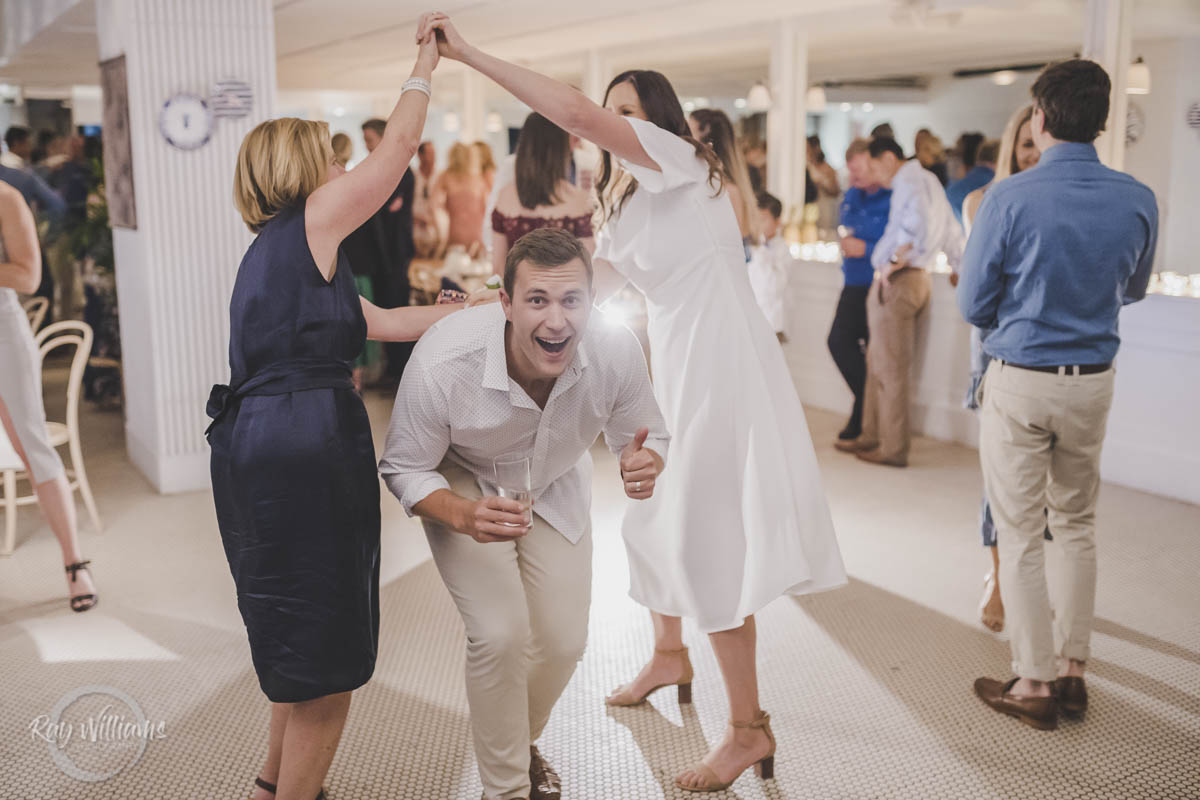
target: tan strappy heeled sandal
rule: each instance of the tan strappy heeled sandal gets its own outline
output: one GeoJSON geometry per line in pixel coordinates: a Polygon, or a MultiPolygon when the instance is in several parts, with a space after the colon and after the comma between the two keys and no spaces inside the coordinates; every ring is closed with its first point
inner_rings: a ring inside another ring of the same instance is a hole
{"type": "Polygon", "coordinates": [[[693,668],[688,655],[688,647],[673,650],[656,649],[656,653],[667,655],[682,655],[684,666],[683,674],[678,681],[655,686],[639,698],[632,695],[628,692],[627,686],[620,688],[606,698],[606,705],[613,707],[626,707],[637,706],[645,703],[650,695],[659,690],[671,686],[678,686],[678,702],[682,705],[692,704],[692,683],[694,676],[693,668]]]}
{"type": "MultiPolygon", "coordinates": [[[[768,754],[752,766],[759,778],[766,780],[773,779],[774,756],[776,751],[776,741],[769,724],[770,718],[768,712],[760,711],[759,716],[754,720],[747,722],[731,721],[731,725],[736,728],[758,728],[763,730],[770,742],[768,754]]],[[[702,763],[697,763],[684,772],[694,772],[701,776],[705,782],[698,786],[683,784],[680,777],[675,778],[675,786],[685,791],[703,793],[722,791],[730,787],[740,774],[728,782],[722,782],[712,769],[702,763]]]]}

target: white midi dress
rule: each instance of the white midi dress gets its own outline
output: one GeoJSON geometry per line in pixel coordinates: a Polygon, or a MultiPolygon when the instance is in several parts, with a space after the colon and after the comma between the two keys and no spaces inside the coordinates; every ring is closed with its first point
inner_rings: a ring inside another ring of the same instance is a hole
{"type": "Polygon", "coordinates": [[[731,629],[781,595],[813,593],[845,584],[846,578],[805,417],[776,336],[758,306],[750,284],[742,241],[728,195],[713,196],[706,164],[687,141],[648,122],[627,118],[661,172],[621,162],[640,184],[628,202],[598,233],[595,257],[607,260],[646,296],[654,392],[672,435],[670,459],[651,499],[630,504],[622,524],[631,575],[630,597],[656,613],[693,618],[704,633],[731,629]]]}

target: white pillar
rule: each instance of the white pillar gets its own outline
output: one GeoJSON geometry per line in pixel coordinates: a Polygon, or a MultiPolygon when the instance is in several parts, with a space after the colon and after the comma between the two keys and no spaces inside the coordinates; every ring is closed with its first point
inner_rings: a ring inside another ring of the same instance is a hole
{"type": "Polygon", "coordinates": [[[608,74],[608,68],[603,57],[598,49],[594,48],[586,51],[583,72],[583,82],[581,88],[588,98],[599,104],[603,102],[605,90],[613,75],[608,74]]]}
{"type": "Polygon", "coordinates": [[[1096,141],[1097,151],[1102,162],[1114,169],[1124,170],[1125,130],[1127,108],[1126,77],[1131,58],[1131,40],[1132,8],[1129,0],[1088,0],[1084,33],[1083,56],[1097,62],[1108,72],[1112,85],[1109,115],[1105,131],[1096,141]]]}
{"type": "Polygon", "coordinates": [[[459,138],[463,141],[473,142],[485,139],[485,119],[486,113],[484,75],[472,69],[463,69],[463,112],[459,138]]]}
{"type": "MultiPolygon", "coordinates": [[[[228,305],[238,264],[252,237],[232,204],[232,182],[237,153],[246,131],[273,114],[275,102],[275,43],[271,0],[226,0],[198,3],[187,0],[96,0],[100,58],[105,60],[125,55],[136,229],[117,228],[113,230],[126,400],[126,440],[130,458],[161,493],[200,489],[209,485],[209,448],[202,434],[208,422],[204,408],[212,384],[228,382],[228,305]],[[252,105],[248,117],[215,119],[210,140],[195,150],[179,150],[167,142],[159,132],[159,114],[166,100],[181,91],[209,98],[217,80],[243,80],[252,88],[252,105]]],[[[114,165],[108,164],[111,188],[114,165]]]]}
{"type": "Polygon", "coordinates": [[[798,19],[788,19],[780,22],[772,37],[770,56],[769,87],[773,103],[768,114],[767,158],[768,166],[767,186],[770,192],[780,199],[786,209],[799,208],[803,206],[806,162],[806,147],[805,98],[807,86],[808,46],[807,34],[802,28],[798,19]]]}

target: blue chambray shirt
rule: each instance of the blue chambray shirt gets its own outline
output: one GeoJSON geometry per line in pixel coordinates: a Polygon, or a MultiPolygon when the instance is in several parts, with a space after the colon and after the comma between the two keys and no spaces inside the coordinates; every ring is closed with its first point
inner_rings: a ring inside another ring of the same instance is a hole
{"type": "Polygon", "coordinates": [[[1143,299],[1153,265],[1159,217],[1153,191],[1132,177],[1102,165],[1092,144],[1064,142],[1045,150],[1037,166],[992,185],[984,197],[962,259],[957,299],[962,316],[975,327],[997,329],[989,334],[983,347],[991,357],[1030,366],[1105,364],[1113,360],[1119,347],[1118,319],[1121,306],[1143,299]]]}

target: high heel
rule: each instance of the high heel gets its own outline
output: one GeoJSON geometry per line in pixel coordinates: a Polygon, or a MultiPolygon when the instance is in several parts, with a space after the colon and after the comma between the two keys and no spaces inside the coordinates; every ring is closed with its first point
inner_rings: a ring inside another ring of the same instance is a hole
{"type": "MultiPolygon", "coordinates": [[[[776,741],[769,724],[770,718],[767,712],[761,710],[755,719],[747,722],[730,721],[731,727],[745,729],[757,728],[763,730],[769,741],[769,749],[767,754],[752,765],[757,776],[765,781],[774,778],[774,758],[776,751],[776,741]]],[[[700,786],[684,784],[679,776],[675,780],[676,787],[688,792],[707,793],[727,790],[741,774],[736,775],[732,781],[722,782],[712,769],[703,763],[697,763],[684,772],[695,772],[705,780],[700,786]]]]}
{"type": "Polygon", "coordinates": [[[684,666],[682,677],[675,682],[661,684],[653,687],[639,698],[629,694],[626,687],[622,687],[606,698],[606,705],[613,707],[630,707],[644,704],[650,695],[659,690],[676,685],[678,702],[682,705],[692,704],[692,685],[694,674],[687,647],[671,650],[655,649],[656,653],[666,655],[682,655],[684,666]]]}
{"type": "MultiPolygon", "coordinates": [[[[277,786],[274,784],[266,781],[260,777],[255,777],[255,786],[264,790],[272,794],[275,794],[277,790],[277,786]]],[[[315,800],[328,800],[326,794],[322,788],[315,800]]],[[[253,792],[250,797],[250,800],[253,800],[253,792]]]]}
{"type": "MultiPolygon", "coordinates": [[[[92,593],[79,595],[70,598],[69,602],[71,609],[75,612],[83,612],[95,607],[98,603],[98,595],[92,593]]],[[[88,559],[70,564],[65,566],[65,571],[70,575],[70,583],[74,583],[79,570],[86,570],[91,562],[88,559]]]]}

